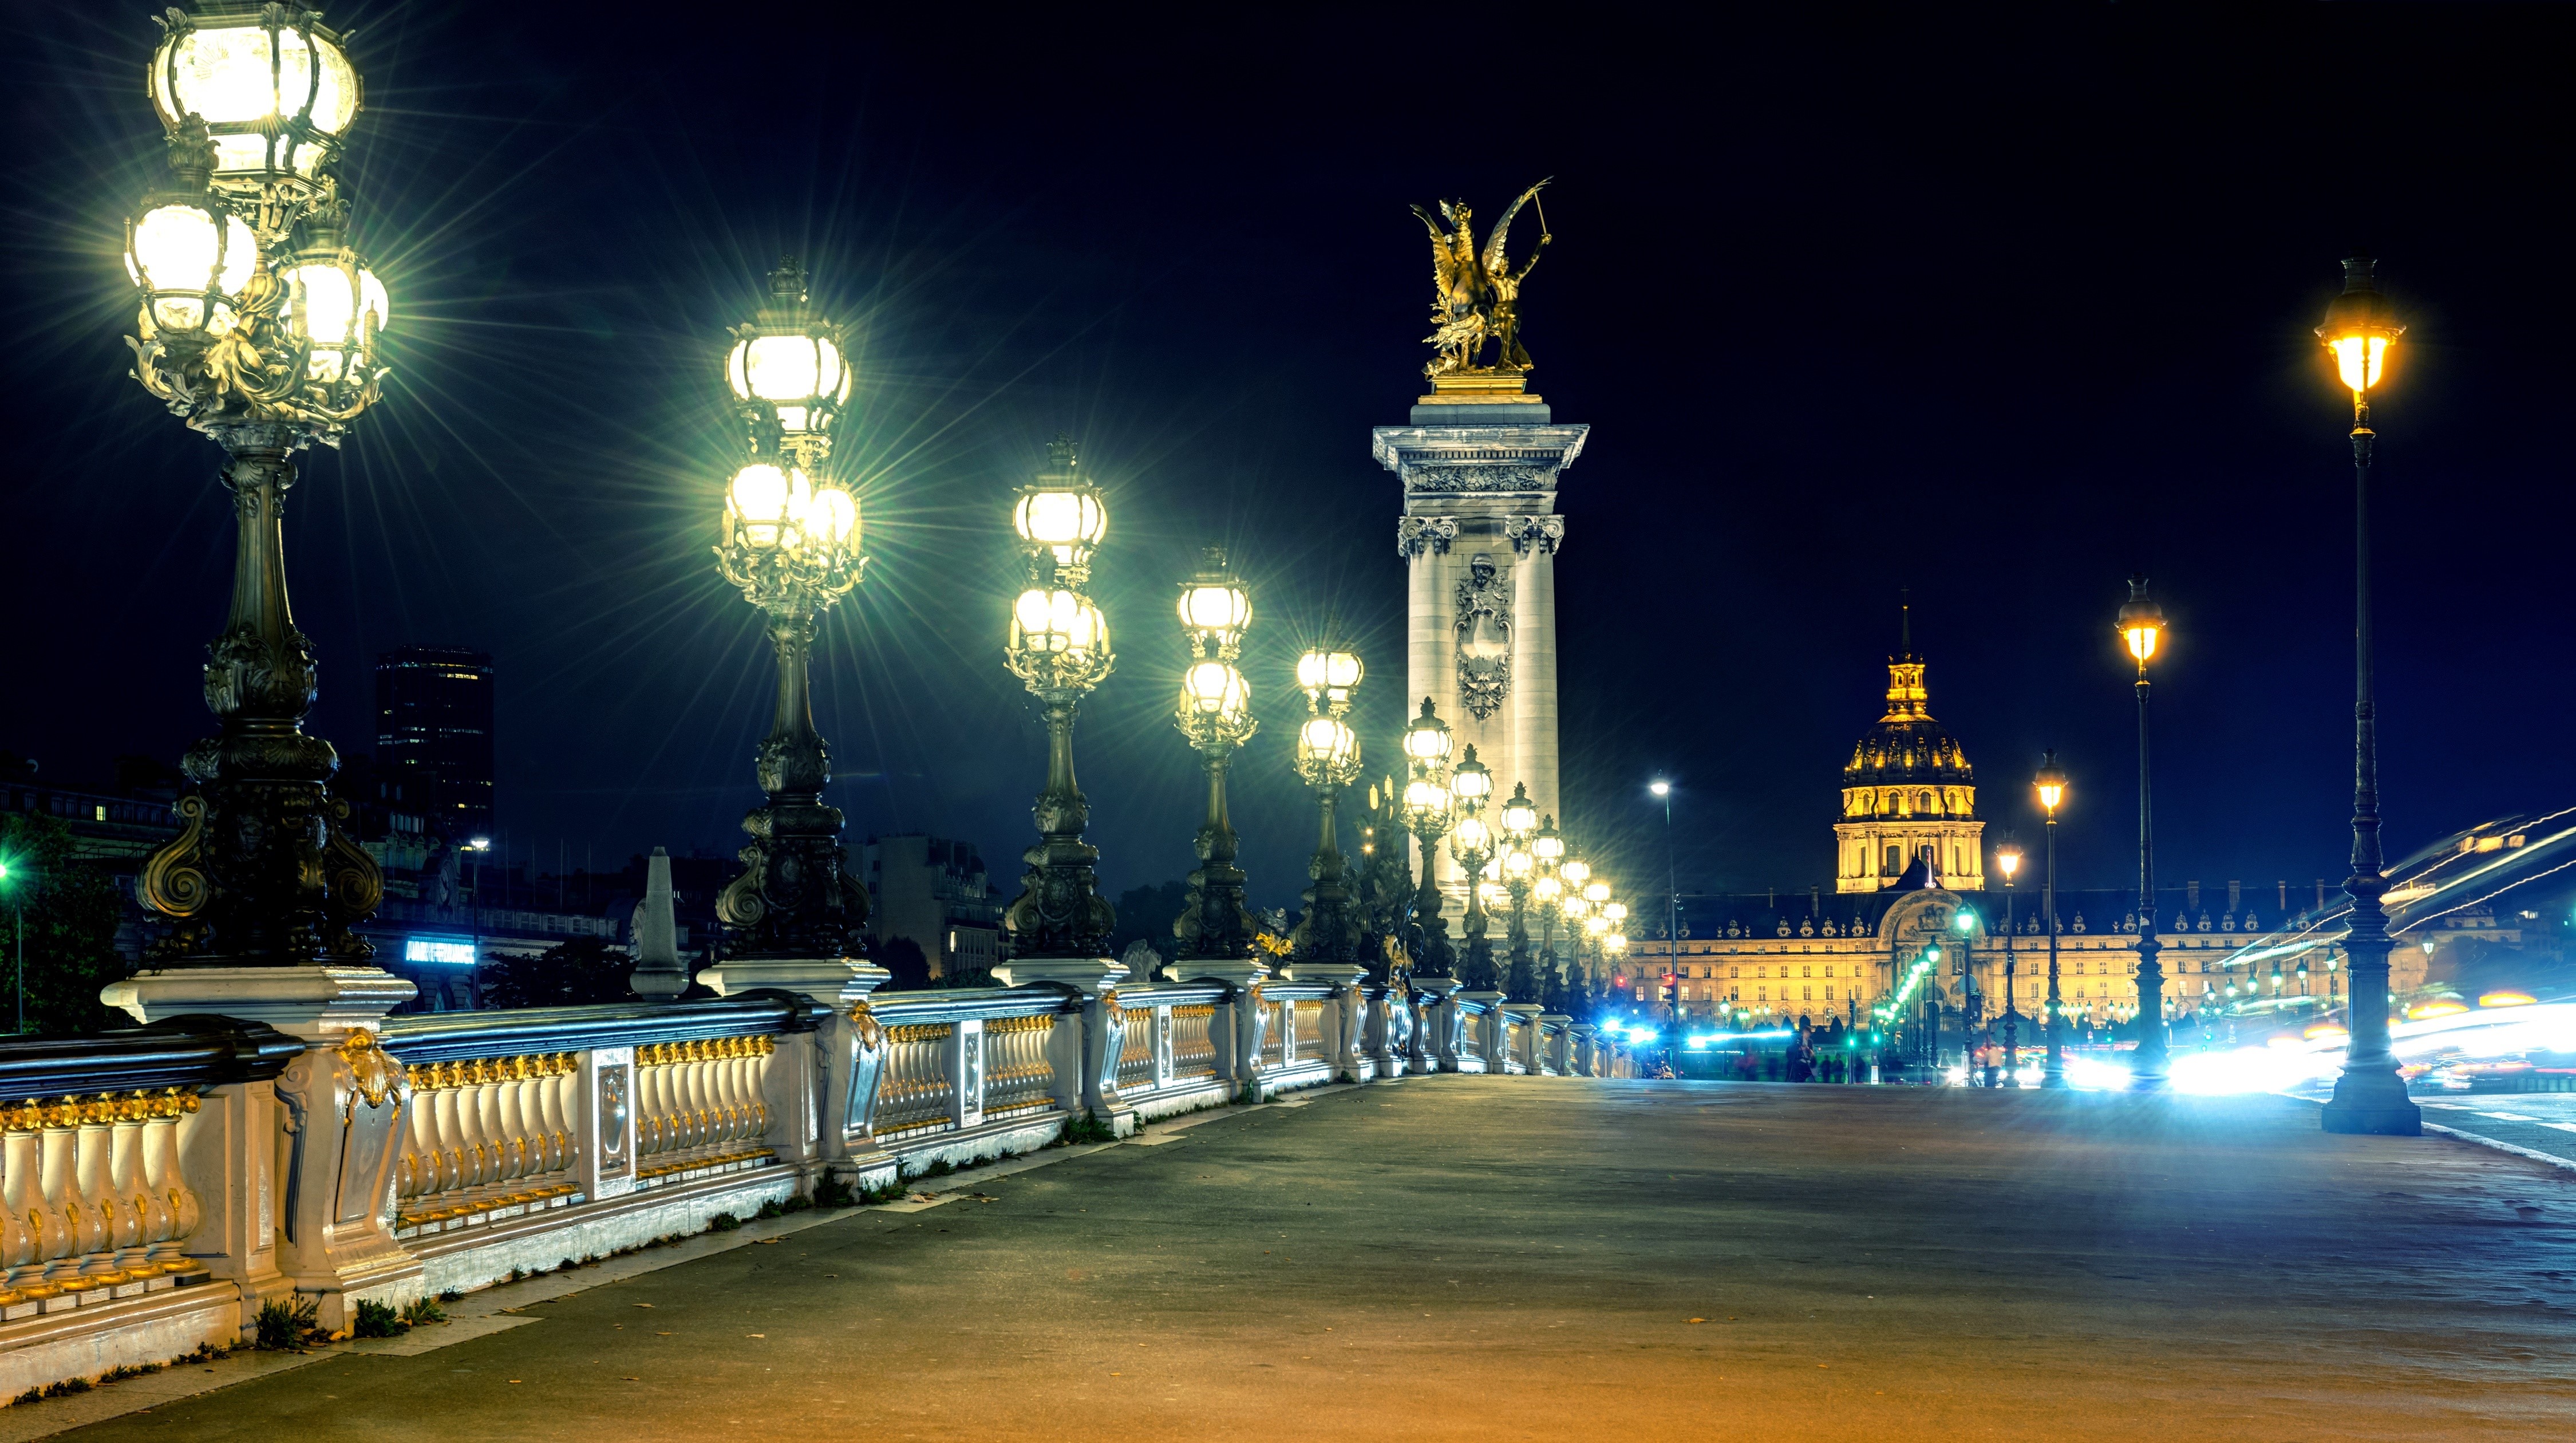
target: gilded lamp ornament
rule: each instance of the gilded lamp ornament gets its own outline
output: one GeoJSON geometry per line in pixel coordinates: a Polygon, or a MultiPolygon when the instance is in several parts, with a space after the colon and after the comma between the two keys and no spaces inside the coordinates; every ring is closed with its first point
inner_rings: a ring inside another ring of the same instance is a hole
{"type": "Polygon", "coordinates": [[[1310,704],[1310,715],[1298,730],[1294,763],[1298,774],[1317,795],[1321,837],[1308,869],[1313,884],[1304,894],[1307,907],[1291,937],[1298,962],[1337,965],[1370,963],[1360,946],[1364,928],[1353,906],[1345,859],[1338,846],[1337,806],[1340,797],[1358,777],[1362,764],[1358,735],[1345,719],[1365,670],[1358,654],[1329,645],[1306,650],[1297,663],[1297,679],[1310,704]]]}
{"type": "Polygon", "coordinates": [[[164,128],[172,179],[143,200],[126,227],[125,267],[136,291],[133,377],[174,414],[224,447],[238,535],[230,621],[210,647],[203,692],[221,731],[188,749],[182,835],[147,858],[138,876],[138,898],[176,926],[152,951],[159,965],[287,965],[364,961],[371,948],[350,930],[380,903],[381,872],[340,826],[349,808],[328,793],[338,760],[330,744],[300,729],[318,689],[311,643],[293,624],[283,563],[282,501],[297,477],[291,455],[317,442],[334,447],[382,391],[381,335],[391,316],[389,295],[350,242],[350,205],[330,171],[362,91],[337,37],[307,12],[272,6],[169,13],[146,82],[164,128]]]}
{"type": "Polygon", "coordinates": [[[849,490],[828,480],[832,422],[851,385],[828,322],[807,316],[803,271],[791,261],[774,274],[760,321],[739,329],[724,366],[744,430],[744,457],[724,489],[717,568],[764,615],[777,675],[772,729],[756,751],[755,773],[767,801],[747,814],[742,826],[753,840],[738,853],[746,869],[717,896],[717,918],[730,931],[725,953],[734,958],[835,958],[859,955],[869,903],[864,887],[850,874],[841,838],[843,814],[820,796],[830,779],[828,744],[814,726],[811,703],[811,653],[820,615],[859,584],[864,564],[858,501],[849,490]],[[816,362],[827,346],[836,372],[823,379],[797,369],[797,361],[816,362]],[[785,342],[787,358],[762,360],[759,347],[772,340],[785,342]]]}
{"type": "Polygon", "coordinates": [[[1081,701],[1111,674],[1115,663],[1105,618],[1086,593],[1092,555],[1107,531],[1105,501],[1081,468],[1074,442],[1061,438],[1050,445],[1048,466],[1018,491],[1012,518],[1026,565],[1026,583],[1012,605],[1006,650],[1009,668],[1037,700],[1048,734],[1048,776],[1032,810],[1041,841],[1024,853],[1023,888],[1003,914],[1015,958],[1093,958],[1101,955],[1116,924],[1114,908],[1096,889],[1097,848],[1083,841],[1089,810],[1075,778],[1071,737],[1081,701]]]}
{"type": "Polygon", "coordinates": [[[1199,959],[1238,959],[1249,956],[1256,925],[1245,904],[1245,876],[1235,861],[1240,847],[1227,808],[1226,777],[1233,755],[1258,729],[1250,711],[1247,682],[1236,664],[1252,612],[1248,591],[1232,571],[1222,548],[1207,548],[1200,571],[1182,586],[1178,612],[1188,656],[1174,723],[1200,755],[1207,779],[1205,816],[1194,843],[1201,865],[1187,877],[1189,904],[1173,926],[1184,956],[1199,959]]]}

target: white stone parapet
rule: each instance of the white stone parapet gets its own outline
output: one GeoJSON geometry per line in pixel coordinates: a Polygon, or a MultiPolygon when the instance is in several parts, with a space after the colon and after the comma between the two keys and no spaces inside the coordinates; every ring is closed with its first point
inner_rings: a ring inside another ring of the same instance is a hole
{"type": "MultiPolygon", "coordinates": [[[[394,1016],[308,1042],[260,1023],[200,1016],[88,1038],[0,1041],[0,1202],[0,1393],[237,1343],[266,1303],[304,1298],[326,1330],[349,1332],[363,1305],[390,1308],[609,1253],[820,1193],[851,1200],[929,1171],[1049,1145],[1079,1122],[1090,1136],[1123,1136],[1138,1120],[1424,1069],[1622,1072],[1623,1055],[1563,1020],[1429,978],[1412,989],[1365,985],[1355,969],[1126,985],[1095,969],[1091,995],[1072,977],[1009,988],[874,994],[876,978],[839,962],[792,984],[707,1001],[394,1016]]],[[[329,1008],[349,995],[336,985],[306,991],[329,1008]]],[[[739,986],[757,974],[729,966],[723,981],[739,986]]]]}

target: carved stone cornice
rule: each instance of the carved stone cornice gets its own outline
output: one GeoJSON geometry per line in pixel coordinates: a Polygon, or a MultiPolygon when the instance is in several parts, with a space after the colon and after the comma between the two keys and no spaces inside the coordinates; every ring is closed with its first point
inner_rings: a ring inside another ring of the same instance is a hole
{"type": "Polygon", "coordinates": [[[1555,489],[1561,472],[1578,458],[1588,435],[1588,425],[1503,425],[1380,427],[1372,432],[1372,454],[1382,467],[1399,475],[1408,494],[1544,493],[1555,489]]]}

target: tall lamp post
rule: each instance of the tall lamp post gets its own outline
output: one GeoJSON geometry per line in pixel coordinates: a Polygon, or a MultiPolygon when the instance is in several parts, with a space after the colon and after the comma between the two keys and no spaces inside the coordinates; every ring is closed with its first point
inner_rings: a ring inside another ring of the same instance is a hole
{"type": "Polygon", "coordinates": [[[1183,586],[1178,610],[1189,659],[1182,684],[1174,723],[1201,756],[1207,779],[1205,815],[1194,844],[1201,865],[1188,877],[1189,905],[1174,925],[1185,958],[1232,961],[1250,956],[1253,924],[1245,906],[1245,875],[1235,863],[1239,847],[1227,808],[1226,778],[1232,756],[1258,729],[1249,707],[1247,682],[1235,664],[1252,614],[1248,592],[1228,566],[1223,549],[1207,548],[1200,571],[1183,586]]]}
{"type": "Polygon", "coordinates": [[[1499,815],[1502,850],[1499,859],[1501,880],[1511,910],[1508,931],[1508,966],[1504,988],[1514,1001],[1536,1001],[1541,991],[1540,969],[1533,962],[1526,915],[1538,861],[1532,849],[1538,832],[1539,816],[1522,783],[1516,783],[1513,795],[1505,803],[1499,815]]]}
{"type": "Polygon", "coordinates": [[[1659,778],[1650,783],[1649,792],[1662,803],[1667,851],[1668,876],[1667,881],[1667,973],[1678,978],[1678,920],[1677,863],[1672,830],[1672,785],[1668,780],[1659,778]]]}
{"type": "Polygon", "coordinates": [[[1345,719],[1365,670],[1356,653],[1329,646],[1307,650],[1297,662],[1297,678],[1309,701],[1310,717],[1300,726],[1295,751],[1295,769],[1317,797],[1321,826],[1319,843],[1308,869],[1313,885],[1304,895],[1308,906],[1292,936],[1297,962],[1346,966],[1359,962],[1360,921],[1352,912],[1344,858],[1338,847],[1337,801],[1356,779],[1362,766],[1358,737],[1345,719]]]}
{"type": "Polygon", "coordinates": [[[1554,934],[1565,886],[1558,872],[1566,854],[1565,842],[1552,815],[1545,817],[1528,845],[1533,862],[1529,894],[1538,914],[1537,965],[1545,974],[1562,976],[1556,955],[1554,934]]]}
{"type": "MultiPolygon", "coordinates": [[[[727,961],[840,960],[862,947],[868,894],[848,869],[841,842],[842,812],[820,800],[830,776],[828,744],[813,725],[810,678],[812,645],[821,614],[858,585],[863,570],[858,504],[851,492],[825,479],[832,425],[852,386],[838,328],[809,310],[803,269],[790,259],[770,276],[768,300],[754,322],[739,329],[726,364],[727,378],[748,436],[748,455],[725,489],[718,569],[764,615],[777,673],[772,729],[756,752],[755,774],[767,800],[741,824],[752,840],[739,854],[747,869],[717,895],[715,913],[728,932],[727,961]]],[[[634,985],[647,996],[674,997],[688,984],[685,975],[639,972],[634,985]]]]}
{"type": "Polygon", "coordinates": [[[2003,876],[2007,910],[2005,938],[2004,978],[2006,995],[2003,1019],[2005,1031],[2005,1058],[2004,1075],[2009,1086],[2018,1087],[2017,1018],[2015,937],[2017,933],[2014,885],[2018,869],[2024,858],[2022,848],[2011,832],[2007,831],[1996,848],[1996,864],[2003,876]]]}
{"type": "Polygon", "coordinates": [[[2344,261],[2345,289],[2331,304],[2316,332],[2335,360],[2340,382],[2352,397],[2351,441],[2355,484],[2355,774],[2351,874],[2344,887],[2352,902],[2345,939],[2350,1011],[2346,1062],[2322,1117],[2322,1127],[2332,1132],[2410,1136],[2420,1134],[2420,1109],[2407,1097],[2388,1044],[2389,939],[2381,896],[2385,890],[2377,781],[2374,656],[2370,583],[2369,489],[2375,441],[2369,398],[2381,379],[2387,355],[2405,329],[2375,282],[2375,261],[2363,254],[2344,261]]]}
{"type": "Polygon", "coordinates": [[[1104,615],[1086,594],[1092,557],[1107,527],[1104,500],[1082,470],[1073,442],[1060,439],[1050,446],[1049,466],[1019,491],[1012,517],[1026,560],[1026,585],[1013,604],[1006,648],[1008,667],[1039,703],[1049,740],[1047,780],[1032,809],[1041,841],[1025,852],[1022,889],[1003,914],[1014,958],[1089,959],[1100,957],[1116,924],[1114,908],[1096,890],[1097,849],[1082,840],[1089,810],[1075,778],[1071,737],[1081,702],[1115,667],[1104,615]]]}
{"type": "Polygon", "coordinates": [[[1482,820],[1481,812],[1492,791],[1491,770],[1477,759],[1475,746],[1470,742],[1452,770],[1450,788],[1458,813],[1451,831],[1450,851],[1464,878],[1466,905],[1463,929],[1467,950],[1461,981],[1471,990],[1495,990],[1501,979],[1494,968],[1488,934],[1485,869],[1495,853],[1494,830],[1482,820]]]}
{"type": "MultiPolygon", "coordinates": [[[[365,968],[372,948],[352,931],[381,901],[382,873],[342,828],[350,808],[327,790],[339,762],[330,744],[301,730],[318,685],[311,644],[292,621],[283,559],[282,504],[297,475],[291,456],[317,442],[335,447],[380,394],[389,296],[351,241],[350,202],[337,177],[344,134],[360,107],[360,83],[337,35],[302,11],[274,6],[172,13],[150,67],[147,88],[166,131],[172,181],[146,198],[126,229],[125,263],[137,295],[132,374],[154,398],[223,448],[237,531],[230,619],[210,647],[202,687],[221,729],[186,752],[181,834],[143,862],[137,897],[175,925],[142,975],[109,991],[137,1017],[222,1009],[227,985],[209,968],[365,968]]],[[[316,972],[320,994],[390,1005],[412,994],[410,985],[371,970],[365,980],[316,972]]],[[[260,983],[262,999],[284,1002],[275,983],[260,983]]]]}
{"type": "Polygon", "coordinates": [[[2045,1048],[2042,1081],[2043,1089],[2062,1089],[2067,1086],[2063,1056],[2063,1014],[2060,985],[2059,940],[2054,881],[2058,811],[2067,788],[2067,779],[2052,750],[2045,751],[2033,784],[2045,816],[2044,881],[2043,921],[2047,934],[2047,987],[2044,1026],[2045,1048]]]}
{"type": "Polygon", "coordinates": [[[1436,875],[1437,845],[1449,831],[1456,811],[1447,764],[1454,739],[1449,727],[1436,716],[1432,699],[1425,697],[1419,715],[1408,725],[1402,740],[1411,773],[1403,792],[1403,815],[1418,844],[1420,872],[1411,921],[1414,976],[1428,978],[1453,977],[1451,953],[1436,875]]]}
{"type": "Polygon", "coordinates": [[[2132,1088],[2143,1091],[2161,1091],[2168,1085],[2168,1062],[2162,1001],[2162,977],[2156,933],[2149,733],[2149,663],[2158,650],[2164,623],[2162,608],[2148,595],[2146,577],[2138,574],[2130,579],[2130,597],[2119,609],[2116,627],[2136,665],[2135,695],[2137,710],[2139,777],[2140,930],[2136,984],[2140,1010],[2132,1069],[2132,1088]]]}

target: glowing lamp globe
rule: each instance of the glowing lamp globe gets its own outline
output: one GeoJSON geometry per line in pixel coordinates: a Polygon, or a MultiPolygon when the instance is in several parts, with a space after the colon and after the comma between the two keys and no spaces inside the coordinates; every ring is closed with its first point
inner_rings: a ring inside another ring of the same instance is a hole
{"type": "Polygon", "coordinates": [[[1409,823],[1417,832],[1436,833],[1446,829],[1453,802],[1447,788],[1438,781],[1428,778],[1416,778],[1405,785],[1402,795],[1403,805],[1409,823]]]}
{"type": "Polygon", "coordinates": [[[737,470],[726,491],[726,517],[729,531],[745,546],[768,551],[791,544],[794,521],[810,503],[810,483],[801,470],[755,461],[737,470]]]}
{"type": "Polygon", "coordinates": [[[814,489],[805,507],[797,518],[797,528],[803,544],[835,551],[855,550],[858,544],[859,514],[856,498],[844,488],[826,485],[814,489]]]}
{"type": "Polygon", "coordinates": [[[1425,697],[1420,714],[1406,727],[1402,744],[1406,756],[1419,767],[1429,768],[1445,761],[1450,754],[1453,738],[1448,726],[1437,718],[1434,712],[1432,699],[1425,697]]]}
{"type": "Polygon", "coordinates": [[[1066,589],[1041,587],[1024,590],[1015,602],[1012,615],[1010,645],[1012,650],[1065,655],[1100,655],[1108,650],[1105,617],[1087,597],[1066,589]]]}
{"type": "Polygon", "coordinates": [[[2044,810],[2053,813],[2061,803],[2067,788],[2067,774],[2054,762],[2054,752],[2049,752],[2034,779],[2036,794],[2044,810]]]}
{"type": "Polygon", "coordinates": [[[292,331],[311,343],[307,377],[327,384],[372,367],[376,340],[390,317],[390,298],[380,280],[345,250],[333,258],[304,260],[289,268],[286,277],[288,292],[284,315],[292,331]]]}
{"type": "Polygon", "coordinates": [[[1241,720],[1248,712],[1248,690],[1242,674],[1230,664],[1212,661],[1195,664],[1185,672],[1180,702],[1183,715],[1217,719],[1229,723],[1241,720]]]}
{"type": "Polygon", "coordinates": [[[1583,894],[1587,901],[1597,908],[1608,902],[1611,892],[1609,884],[1602,880],[1592,880],[1583,887],[1583,894]]]}
{"type": "Polygon", "coordinates": [[[1526,794],[1525,784],[1516,784],[1514,795],[1505,803],[1501,813],[1501,824],[1505,834],[1518,838],[1531,838],[1537,829],[1539,818],[1537,810],[1526,794]]]}
{"type": "Polygon", "coordinates": [[[2156,653],[2165,621],[2161,606],[2148,595],[2146,578],[2140,574],[2130,579],[2131,596],[2119,609],[2116,626],[2128,650],[2142,670],[2156,653]]]}
{"type": "Polygon", "coordinates": [[[2024,853],[2018,842],[2008,836],[1996,847],[1995,856],[1997,867],[2008,881],[2015,876],[2024,858],[2024,853]]]}
{"type": "Polygon", "coordinates": [[[1453,838],[1455,848],[1463,853],[1482,853],[1490,846],[1492,838],[1490,828],[1478,817],[1470,815],[1459,820],[1455,826],[1453,838]]]}
{"type": "Polygon", "coordinates": [[[2339,380],[2346,389],[2359,395],[2379,385],[2387,354],[2404,330],[2387,298],[2375,285],[2375,260],[2365,255],[2344,260],[2345,290],[2331,302],[2316,333],[2334,360],[2339,380]]]}
{"type": "Polygon", "coordinates": [[[245,221],[224,212],[200,195],[165,197],[129,225],[124,263],[141,299],[141,327],[145,336],[164,330],[221,335],[232,328],[235,304],[250,281],[258,260],[257,238],[245,221]]]}
{"type": "Polygon", "coordinates": [[[1061,488],[1035,487],[1021,493],[1013,512],[1014,529],[1028,546],[1048,551],[1059,568],[1084,568],[1106,532],[1105,506],[1097,493],[1086,487],[1061,488]]]}
{"type": "Polygon", "coordinates": [[[1543,906],[1555,904],[1563,895],[1563,884],[1554,876],[1540,875],[1532,885],[1533,896],[1543,906]]]}
{"type": "Polygon", "coordinates": [[[1476,759],[1474,745],[1469,743],[1462,758],[1453,770],[1452,789],[1463,805],[1472,810],[1478,808],[1490,796],[1492,785],[1491,770],[1476,759]]]}
{"type": "Polygon", "coordinates": [[[1565,844],[1553,818],[1549,816],[1538,830],[1532,841],[1531,850],[1541,863],[1551,865],[1558,863],[1564,858],[1566,850],[1565,844]]]}
{"type": "Polygon", "coordinates": [[[1613,901],[1603,907],[1602,914],[1615,925],[1624,922],[1629,914],[1629,910],[1625,903],[1613,901]]]}
{"type": "Polygon", "coordinates": [[[1591,875],[1591,869],[1588,863],[1579,857],[1569,857],[1560,865],[1559,874],[1569,888],[1580,888],[1591,875]]]}
{"type": "Polygon", "coordinates": [[[739,327],[726,363],[727,383],[738,401],[770,410],[786,439],[811,441],[816,451],[853,389],[853,377],[841,347],[838,327],[809,315],[805,271],[791,258],[770,275],[770,295],[754,322],[739,327]]]}
{"type": "Polygon", "coordinates": [[[1624,953],[1628,945],[1628,939],[1622,932],[1610,931],[1601,938],[1601,945],[1613,956],[1624,953]]]}
{"type": "Polygon", "coordinates": [[[1516,846],[1506,850],[1501,857],[1500,862],[1505,879],[1512,881],[1525,881],[1530,877],[1535,867],[1535,858],[1525,849],[1516,846]]]}
{"type": "Polygon", "coordinates": [[[1314,716],[1299,727],[1296,746],[1299,764],[1307,770],[1322,773],[1343,772],[1354,768],[1358,757],[1357,735],[1346,722],[1331,716],[1314,716]]]}
{"type": "Polygon", "coordinates": [[[1200,572],[1182,587],[1177,608],[1179,619],[1192,644],[1202,655],[1230,657],[1238,646],[1252,614],[1248,590],[1230,573],[1222,548],[1207,548],[1200,572]]]}
{"type": "Polygon", "coordinates": [[[1355,653],[1334,648],[1319,647],[1305,651],[1299,658],[1296,669],[1298,684],[1306,693],[1311,705],[1338,710],[1348,705],[1351,693],[1364,677],[1364,665],[1355,653]]]}
{"type": "Polygon", "coordinates": [[[261,6],[225,13],[180,14],[163,22],[167,33],[150,64],[148,87],[165,129],[177,130],[190,115],[202,118],[213,142],[215,179],[248,187],[273,181],[308,187],[339,149],[341,137],[363,104],[362,81],[344,54],[341,35],[314,22],[311,13],[285,6],[261,6]]]}
{"type": "Polygon", "coordinates": [[[1583,926],[1587,934],[1596,937],[1605,936],[1611,929],[1611,924],[1607,916],[1596,914],[1584,918],[1583,926]]]}

